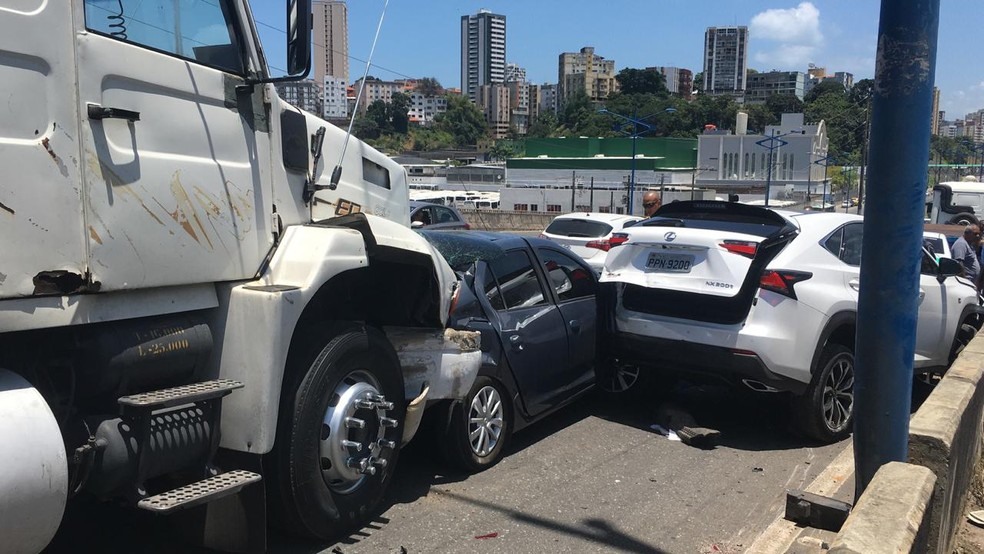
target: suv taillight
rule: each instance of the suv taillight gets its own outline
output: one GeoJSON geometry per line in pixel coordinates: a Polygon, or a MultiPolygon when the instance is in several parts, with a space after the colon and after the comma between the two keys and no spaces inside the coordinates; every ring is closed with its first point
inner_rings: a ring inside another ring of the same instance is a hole
{"type": "Polygon", "coordinates": [[[753,259],[757,251],[758,243],[749,241],[730,240],[726,240],[719,245],[729,252],[753,259]]]}
{"type": "Polygon", "coordinates": [[[619,246],[629,241],[629,235],[624,233],[615,233],[607,240],[609,249],[619,246]]]}
{"type": "Polygon", "coordinates": [[[778,293],[793,299],[797,298],[794,289],[794,285],[799,282],[812,278],[812,273],[806,272],[786,270],[767,270],[763,272],[760,281],[760,288],[766,290],[778,293]]]}

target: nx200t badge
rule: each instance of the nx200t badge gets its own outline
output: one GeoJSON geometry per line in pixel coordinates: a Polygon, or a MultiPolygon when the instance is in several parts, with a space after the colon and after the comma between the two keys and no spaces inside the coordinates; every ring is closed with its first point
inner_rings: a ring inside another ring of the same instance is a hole
{"type": "Polygon", "coordinates": [[[667,242],[671,242],[675,240],[677,236],[676,233],[671,231],[672,232],[669,232],[665,233],[664,238],[667,242]]]}

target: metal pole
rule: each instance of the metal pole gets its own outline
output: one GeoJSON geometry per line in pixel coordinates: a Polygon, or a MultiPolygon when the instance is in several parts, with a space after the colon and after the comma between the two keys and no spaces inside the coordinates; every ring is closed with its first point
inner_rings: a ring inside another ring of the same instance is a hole
{"type": "Polygon", "coordinates": [[[915,346],[926,177],[929,152],[930,118],[910,115],[930,113],[935,72],[940,0],[882,0],[872,104],[869,190],[871,194],[864,221],[856,342],[854,447],[856,470],[856,499],[883,464],[907,459],[913,364],[915,346]]]}
{"type": "Polygon", "coordinates": [[[637,134],[638,131],[634,122],[634,132],[632,138],[632,152],[631,171],[631,175],[628,190],[627,210],[627,214],[630,215],[633,213],[633,199],[635,184],[636,158],[636,146],[638,137],[637,134]]]}
{"type": "Polygon", "coordinates": [[[811,195],[812,175],[813,159],[812,145],[811,147],[811,151],[808,155],[808,162],[807,166],[808,176],[808,185],[806,201],[806,206],[809,210],[811,203],[811,195]]]}
{"type": "Polygon", "coordinates": [[[773,164],[774,164],[773,157],[774,147],[775,129],[772,129],[771,134],[772,141],[770,141],[768,162],[767,175],[767,180],[765,194],[765,207],[769,207],[770,191],[772,174],[773,164]]]}
{"type": "Polygon", "coordinates": [[[590,179],[590,207],[591,205],[590,211],[595,211],[594,198],[594,179],[593,175],[590,179]]]}
{"type": "Polygon", "coordinates": [[[573,213],[575,210],[575,195],[576,175],[576,171],[572,171],[571,197],[571,212],[573,213]]]}

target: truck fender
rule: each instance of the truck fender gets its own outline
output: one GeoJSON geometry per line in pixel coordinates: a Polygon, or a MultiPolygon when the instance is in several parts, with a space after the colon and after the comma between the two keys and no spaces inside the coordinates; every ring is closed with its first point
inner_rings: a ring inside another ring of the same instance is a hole
{"type": "Polygon", "coordinates": [[[250,282],[218,285],[219,306],[213,326],[217,348],[218,375],[222,378],[233,379],[246,383],[245,388],[223,400],[221,446],[237,451],[265,454],[273,447],[286,360],[295,329],[304,309],[322,288],[334,277],[345,272],[367,267],[366,247],[361,234],[350,229],[304,225],[288,227],[270,263],[259,280],[250,282]]]}
{"type": "MultiPolygon", "coordinates": [[[[220,286],[219,320],[213,327],[217,333],[219,377],[245,382],[246,386],[223,403],[221,447],[265,455],[274,445],[285,367],[295,333],[302,327],[332,320],[370,320],[391,328],[417,328],[420,335],[397,348],[398,354],[422,349],[432,356],[455,361],[458,369],[439,364],[426,374],[431,398],[443,397],[459,387],[443,391],[450,370],[463,382],[473,380],[479,354],[466,352],[447,357],[447,349],[456,342],[442,335],[457,278],[442,256],[424,239],[405,226],[371,215],[359,214],[348,219],[338,218],[309,225],[289,227],[262,276],[257,281],[220,286]],[[350,296],[351,289],[373,287],[385,301],[365,302],[350,296]],[[418,290],[411,289],[402,270],[413,272],[425,282],[418,290]],[[441,347],[430,350],[428,336],[436,331],[441,347]]],[[[408,400],[419,395],[421,383],[413,383],[415,389],[406,391],[408,400]]]]}

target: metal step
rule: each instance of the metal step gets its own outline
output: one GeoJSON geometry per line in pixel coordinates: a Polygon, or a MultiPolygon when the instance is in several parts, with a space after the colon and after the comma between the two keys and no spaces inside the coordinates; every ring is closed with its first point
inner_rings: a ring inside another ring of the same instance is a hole
{"type": "Polygon", "coordinates": [[[145,410],[154,410],[209,400],[222,397],[234,390],[245,386],[241,382],[228,379],[219,379],[142,393],[122,397],[118,399],[118,403],[126,408],[145,410]]]}
{"type": "Polygon", "coordinates": [[[261,480],[261,475],[243,470],[236,470],[212,477],[140,500],[137,507],[160,514],[167,514],[178,510],[195,506],[237,493],[245,486],[261,480]]]}

